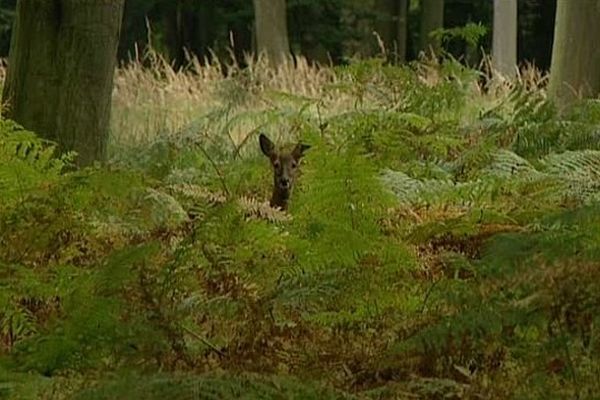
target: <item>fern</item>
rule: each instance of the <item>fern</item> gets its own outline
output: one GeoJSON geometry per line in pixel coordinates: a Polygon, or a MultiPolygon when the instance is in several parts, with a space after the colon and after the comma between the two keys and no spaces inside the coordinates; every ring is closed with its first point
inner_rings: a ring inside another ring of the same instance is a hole
{"type": "Polygon", "coordinates": [[[72,155],[66,155],[61,158],[54,158],[55,146],[48,142],[41,140],[32,132],[27,131],[12,121],[0,120],[0,190],[3,194],[4,200],[2,206],[9,208],[20,201],[34,191],[42,191],[46,187],[59,180],[61,171],[68,166],[72,155]]]}
{"type": "Polygon", "coordinates": [[[479,87],[480,74],[451,59],[394,68],[378,59],[320,71],[312,87],[299,93],[287,93],[254,68],[209,84],[214,99],[185,124],[158,114],[162,133],[152,144],[143,139],[118,153],[108,166],[72,171],[69,156],[55,157],[53,146],[7,120],[0,123],[0,379],[0,394],[17,398],[244,397],[255,398],[540,397],[547,394],[570,398],[597,392],[600,234],[598,216],[598,101],[584,101],[560,115],[542,90],[513,82],[491,93],[479,87]],[[254,138],[260,128],[285,142],[304,141],[310,144],[287,213],[271,209],[267,203],[273,175],[254,138]]]}
{"type": "Polygon", "coordinates": [[[265,376],[246,374],[239,376],[229,376],[225,374],[212,373],[201,376],[195,376],[159,375],[147,377],[128,374],[125,378],[117,379],[104,383],[98,387],[84,390],[75,395],[75,399],[101,399],[128,398],[139,396],[149,399],[176,398],[187,399],[222,399],[231,398],[254,399],[351,399],[356,397],[325,387],[315,386],[284,376],[265,376]]]}
{"type": "Polygon", "coordinates": [[[51,376],[56,370],[68,367],[84,368],[95,364],[97,360],[112,354],[118,357],[117,347],[126,343],[130,328],[119,320],[123,315],[124,307],[117,295],[132,278],[130,265],[148,256],[147,248],[138,248],[124,253],[109,261],[105,268],[93,274],[71,270],[69,286],[64,288],[57,298],[60,303],[60,308],[56,310],[55,318],[63,314],[66,318],[48,321],[43,332],[38,335],[23,339],[17,345],[15,353],[23,368],[34,369],[51,376]]]}
{"type": "MultiPolygon", "coordinates": [[[[321,144],[307,157],[302,184],[292,209],[294,216],[290,245],[295,254],[295,264],[301,275],[291,274],[289,279],[295,279],[297,285],[316,286],[317,294],[320,287],[329,291],[330,297],[327,302],[321,304],[325,311],[315,320],[327,324],[373,317],[395,303],[386,304],[387,291],[393,291],[395,285],[391,284],[372,299],[367,298],[357,302],[352,298],[359,293],[368,293],[373,287],[387,280],[402,276],[413,265],[412,257],[398,243],[395,250],[389,247],[394,241],[383,233],[378,221],[386,216],[386,211],[391,199],[374,178],[376,173],[371,164],[361,159],[356,151],[351,149],[340,153],[321,144]],[[381,275],[365,277],[365,268],[378,268],[381,275]],[[332,319],[328,311],[334,306],[339,314],[332,319]],[[348,313],[341,312],[344,307],[355,311],[348,313]],[[369,308],[380,310],[373,314],[369,308]]],[[[289,290],[293,288],[288,281],[289,290]]]]}

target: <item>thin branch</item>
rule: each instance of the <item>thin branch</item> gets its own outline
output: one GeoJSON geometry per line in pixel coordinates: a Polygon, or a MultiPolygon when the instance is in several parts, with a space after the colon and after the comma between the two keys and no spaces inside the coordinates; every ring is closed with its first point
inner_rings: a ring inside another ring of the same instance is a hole
{"type": "Polygon", "coordinates": [[[205,338],[196,332],[191,330],[191,329],[184,326],[183,327],[184,331],[191,335],[195,338],[199,340],[215,352],[221,356],[224,357],[227,355],[221,350],[205,338]]]}
{"type": "Polygon", "coordinates": [[[215,171],[218,177],[222,187],[228,198],[229,196],[230,198],[230,192],[227,186],[224,175],[223,174],[220,170],[215,162],[202,145],[198,144],[197,145],[198,147],[209,162],[215,171]]]}

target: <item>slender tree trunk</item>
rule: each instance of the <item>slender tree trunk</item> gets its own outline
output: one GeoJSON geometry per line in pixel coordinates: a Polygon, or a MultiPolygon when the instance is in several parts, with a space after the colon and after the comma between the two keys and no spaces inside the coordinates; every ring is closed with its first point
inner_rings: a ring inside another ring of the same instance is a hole
{"type": "Polygon", "coordinates": [[[4,116],[14,120],[43,137],[58,142],[61,151],[75,151],[79,154],[78,161],[80,165],[87,165],[96,160],[105,160],[109,129],[112,86],[124,0],[54,0],[19,0],[11,45],[8,70],[3,92],[4,116]]]}
{"type": "Polygon", "coordinates": [[[210,55],[209,50],[214,43],[214,34],[217,30],[215,28],[213,23],[215,20],[215,6],[213,2],[200,2],[196,7],[195,13],[188,22],[193,28],[192,48],[194,52],[199,58],[202,61],[210,55]]]}
{"type": "Polygon", "coordinates": [[[408,0],[377,0],[377,4],[378,16],[376,26],[376,30],[381,39],[386,47],[388,57],[398,63],[404,62],[406,58],[407,26],[408,0]]]}
{"type": "Polygon", "coordinates": [[[164,27],[165,42],[167,49],[169,60],[177,70],[185,64],[185,51],[183,19],[184,14],[183,7],[183,0],[170,0],[170,2],[163,5],[168,8],[162,12],[164,27]]]}
{"type": "Polygon", "coordinates": [[[426,52],[433,51],[437,54],[441,48],[441,43],[432,37],[431,33],[439,29],[443,28],[444,14],[444,0],[421,0],[421,19],[420,42],[420,50],[426,52]]]}
{"type": "Polygon", "coordinates": [[[247,19],[240,19],[238,18],[230,23],[228,27],[230,33],[233,46],[233,52],[238,63],[242,66],[246,66],[246,56],[252,52],[252,44],[253,38],[252,21],[248,21],[247,19]]]}
{"type": "Polygon", "coordinates": [[[290,53],[287,28],[286,0],[253,0],[255,14],[257,49],[259,53],[265,54],[273,65],[277,65],[289,59],[290,53]]]}
{"type": "Polygon", "coordinates": [[[503,75],[510,76],[514,75],[517,62],[517,0],[494,0],[494,11],[492,57],[494,68],[503,75]]]}
{"type": "Polygon", "coordinates": [[[396,0],[376,0],[376,6],[377,16],[375,25],[376,31],[384,45],[388,53],[392,48],[395,38],[394,4],[396,0]]]}
{"type": "Polygon", "coordinates": [[[407,51],[408,27],[408,16],[409,0],[397,0],[396,4],[397,8],[396,39],[396,63],[402,63],[406,61],[407,51]]]}
{"type": "Polygon", "coordinates": [[[565,105],[578,96],[591,97],[598,95],[600,91],[600,52],[596,47],[596,42],[600,37],[600,0],[575,1],[571,0],[559,0],[557,4],[554,42],[553,46],[549,87],[549,93],[560,105],[565,105]]]}

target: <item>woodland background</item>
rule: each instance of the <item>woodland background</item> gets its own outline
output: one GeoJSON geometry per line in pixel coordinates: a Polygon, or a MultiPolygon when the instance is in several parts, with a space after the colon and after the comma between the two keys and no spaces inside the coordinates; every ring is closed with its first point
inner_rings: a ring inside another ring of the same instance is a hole
{"type": "Polygon", "coordinates": [[[347,0],[288,0],[285,6],[290,59],[257,55],[255,8],[261,1],[117,0],[109,4],[124,13],[119,37],[120,14],[105,12],[108,2],[71,0],[0,2],[3,103],[0,124],[0,399],[482,399],[597,398],[600,388],[600,109],[595,42],[600,25],[600,1],[519,0],[514,60],[504,72],[495,68],[493,34],[512,31],[509,25],[493,27],[494,2],[477,0],[369,1],[347,0]],[[258,132],[265,132],[279,144],[310,143],[288,213],[268,207],[272,169],[258,147],[258,132]],[[407,7],[406,52],[399,51],[396,12],[398,3],[407,7]],[[443,5],[443,23],[434,30],[424,30],[427,4],[443,5]],[[555,46],[555,36],[579,46],[555,46]]]}
{"type": "MultiPolygon", "coordinates": [[[[154,49],[180,65],[186,62],[184,48],[200,59],[211,56],[211,49],[220,57],[227,56],[233,40],[233,50],[239,63],[244,63],[244,52],[250,53],[256,48],[253,33],[254,14],[252,2],[247,0],[200,1],[194,0],[126,0],[118,54],[119,61],[127,61],[136,54],[136,43],[139,53],[151,41],[154,49]]],[[[350,57],[357,55],[366,57],[378,54],[379,48],[373,32],[377,25],[390,20],[388,8],[394,1],[373,0],[287,0],[288,30],[292,52],[299,53],[314,61],[326,62],[330,59],[337,64],[345,62],[350,57]]],[[[518,0],[518,61],[534,63],[541,70],[549,70],[550,63],[556,6],[556,0],[518,0]]],[[[462,27],[469,23],[478,23],[491,28],[493,17],[493,2],[477,0],[444,0],[444,28],[462,27]]],[[[7,57],[16,0],[1,0],[0,5],[0,57],[7,57]]],[[[407,59],[412,60],[417,58],[419,47],[420,10],[418,0],[409,3],[407,59]]],[[[491,30],[488,29],[479,42],[469,51],[470,62],[476,64],[482,57],[481,49],[489,54],[491,50],[491,30]]],[[[456,38],[447,48],[455,57],[464,56],[467,51],[465,42],[456,38]]]]}

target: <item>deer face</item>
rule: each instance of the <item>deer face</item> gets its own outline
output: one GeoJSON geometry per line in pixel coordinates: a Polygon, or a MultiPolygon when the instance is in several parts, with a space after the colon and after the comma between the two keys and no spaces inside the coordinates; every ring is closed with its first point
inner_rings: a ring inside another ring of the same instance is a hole
{"type": "Polygon", "coordinates": [[[287,207],[287,201],[290,196],[298,170],[300,160],[305,152],[310,146],[304,144],[298,143],[291,152],[284,152],[278,151],[272,141],[262,133],[259,138],[260,147],[262,151],[270,160],[273,171],[274,184],[273,191],[273,195],[271,199],[271,206],[279,207],[285,210],[287,207]]]}

